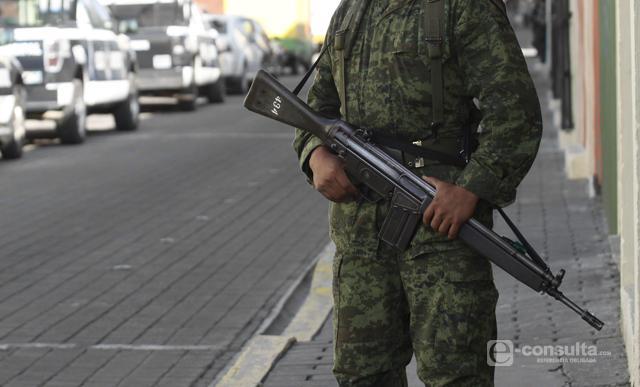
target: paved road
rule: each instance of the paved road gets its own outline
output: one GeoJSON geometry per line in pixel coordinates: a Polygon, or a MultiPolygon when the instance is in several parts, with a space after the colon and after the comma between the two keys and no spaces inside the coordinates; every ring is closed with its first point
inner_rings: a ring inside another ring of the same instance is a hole
{"type": "MultiPolygon", "coordinates": [[[[298,172],[291,148],[292,131],[243,111],[240,97],[233,97],[225,105],[203,106],[195,113],[170,112],[156,105],[136,133],[94,132],[84,146],[65,146],[42,141],[20,161],[0,163],[0,386],[205,386],[242,346],[293,281],[327,242],[326,206],[319,195],[313,193],[298,172]]],[[[109,128],[109,120],[93,119],[94,127],[109,128]]]]}

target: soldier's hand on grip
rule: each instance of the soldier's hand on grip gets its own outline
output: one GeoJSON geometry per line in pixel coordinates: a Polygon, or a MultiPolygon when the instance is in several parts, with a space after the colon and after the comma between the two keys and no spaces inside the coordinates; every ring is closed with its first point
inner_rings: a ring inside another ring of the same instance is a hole
{"type": "Polygon", "coordinates": [[[476,195],[469,191],[456,185],[445,182],[432,177],[423,177],[425,180],[436,188],[436,196],[426,210],[423,217],[423,221],[425,225],[430,225],[437,232],[452,239],[457,238],[458,233],[462,225],[472,217],[479,199],[476,195]]]}
{"type": "Polygon", "coordinates": [[[312,151],[309,161],[309,166],[313,173],[313,182],[315,189],[332,202],[341,203],[355,200],[360,197],[359,191],[350,181],[345,171],[343,161],[325,147],[321,146],[312,151]]]}

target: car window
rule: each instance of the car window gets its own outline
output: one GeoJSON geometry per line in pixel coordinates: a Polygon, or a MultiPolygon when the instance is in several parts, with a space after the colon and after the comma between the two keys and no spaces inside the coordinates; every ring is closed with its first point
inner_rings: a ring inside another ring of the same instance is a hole
{"type": "Polygon", "coordinates": [[[241,31],[247,38],[251,38],[254,32],[253,24],[248,20],[243,20],[241,24],[241,31]]]}
{"type": "Polygon", "coordinates": [[[112,25],[111,16],[109,12],[103,5],[99,3],[95,0],[83,0],[86,6],[91,20],[93,25],[97,28],[102,28],[111,29],[112,25]]]}
{"type": "Polygon", "coordinates": [[[78,1],[76,5],[76,22],[79,27],[91,28],[93,26],[91,18],[90,18],[88,10],[84,1],[78,1]]]}
{"type": "Polygon", "coordinates": [[[186,21],[184,17],[185,12],[183,8],[179,6],[177,2],[172,2],[168,3],[124,3],[120,4],[116,3],[110,6],[112,12],[115,18],[121,23],[134,24],[140,28],[149,27],[164,27],[172,25],[185,25],[186,21]]]}
{"type": "Polygon", "coordinates": [[[61,23],[70,19],[71,0],[0,0],[0,26],[5,27],[37,27],[47,25],[56,25],[61,23]]]}

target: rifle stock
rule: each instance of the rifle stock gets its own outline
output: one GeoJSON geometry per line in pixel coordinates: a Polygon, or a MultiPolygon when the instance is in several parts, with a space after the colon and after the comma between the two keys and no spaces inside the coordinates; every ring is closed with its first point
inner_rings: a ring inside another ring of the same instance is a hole
{"type": "Polygon", "coordinates": [[[297,128],[301,128],[325,141],[327,140],[329,131],[336,121],[322,117],[315,112],[308,106],[267,72],[260,70],[253,82],[250,90],[244,102],[244,106],[251,111],[264,116],[297,128]]]}

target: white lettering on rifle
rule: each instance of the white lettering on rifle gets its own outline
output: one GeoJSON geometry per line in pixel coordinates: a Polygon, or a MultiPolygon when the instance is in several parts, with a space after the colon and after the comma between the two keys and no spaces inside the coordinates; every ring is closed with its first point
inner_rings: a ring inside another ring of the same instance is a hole
{"type": "Polygon", "coordinates": [[[282,100],[280,96],[276,96],[272,105],[273,105],[273,109],[271,111],[274,115],[278,116],[279,115],[279,111],[281,108],[282,104],[282,100]]]}

